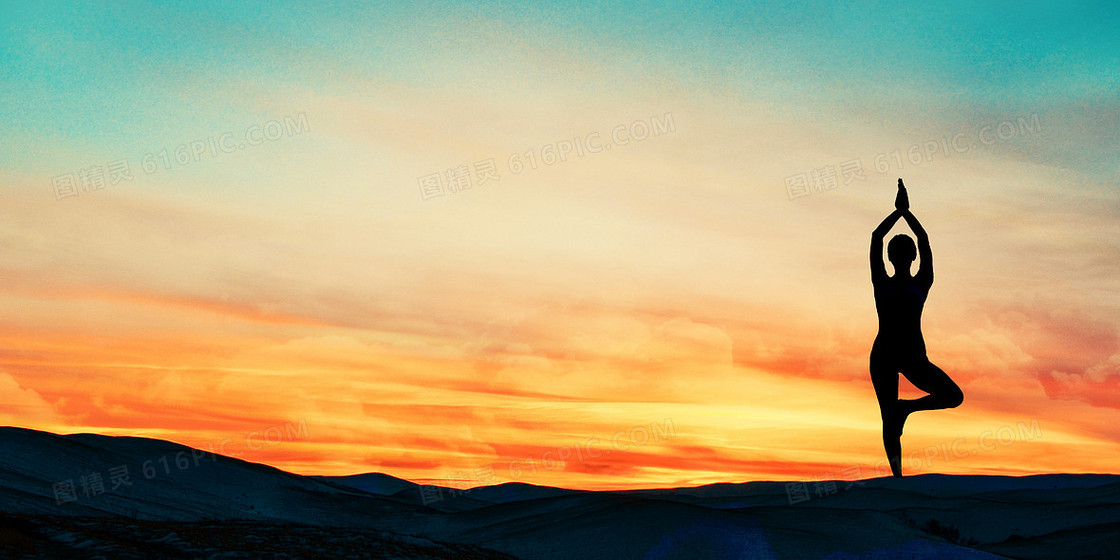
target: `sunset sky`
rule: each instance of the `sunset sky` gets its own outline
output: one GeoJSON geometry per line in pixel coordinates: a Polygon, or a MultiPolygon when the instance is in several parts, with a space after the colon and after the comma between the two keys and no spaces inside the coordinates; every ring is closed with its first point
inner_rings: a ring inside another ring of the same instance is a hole
{"type": "Polygon", "coordinates": [[[891,211],[898,176],[908,184],[912,208],[931,236],[937,276],[922,320],[930,358],[962,386],[966,402],[955,410],[914,414],[903,439],[906,472],[1005,474],[1114,471],[1120,457],[1120,13],[1115,3],[929,3],[907,10],[887,2],[840,9],[828,3],[574,3],[386,3],[377,7],[262,2],[86,5],[2,1],[0,24],[0,423],[57,432],[148,436],[209,448],[306,475],[381,472],[420,482],[467,486],[508,482],[600,489],[819,478],[866,478],[885,474],[878,411],[866,366],[877,326],[867,256],[871,230],[891,211]]]}

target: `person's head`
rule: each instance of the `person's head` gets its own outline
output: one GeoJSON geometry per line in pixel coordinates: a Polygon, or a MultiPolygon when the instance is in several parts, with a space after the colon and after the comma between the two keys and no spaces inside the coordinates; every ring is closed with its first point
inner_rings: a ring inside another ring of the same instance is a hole
{"type": "Polygon", "coordinates": [[[895,270],[896,275],[903,271],[908,275],[912,264],[916,257],[916,246],[912,238],[903,234],[899,234],[892,238],[887,246],[887,256],[895,270]]]}

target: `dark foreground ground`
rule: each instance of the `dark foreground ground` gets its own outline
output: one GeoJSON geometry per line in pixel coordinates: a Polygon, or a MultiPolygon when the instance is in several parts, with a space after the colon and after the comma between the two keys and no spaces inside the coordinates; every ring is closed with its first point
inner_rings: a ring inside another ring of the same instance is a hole
{"type": "Polygon", "coordinates": [[[0,558],[161,559],[475,558],[564,559],[820,559],[824,560],[1114,558],[1120,556],[1120,475],[1064,474],[1021,477],[932,475],[841,481],[727,483],[695,487],[616,492],[586,492],[513,483],[462,491],[416,484],[377,473],[345,477],[306,477],[160,440],[83,434],[62,436],[26,429],[0,427],[0,558]]]}
{"type": "Polygon", "coordinates": [[[247,522],[157,522],[110,518],[79,518],[36,516],[0,518],[0,558],[48,559],[246,559],[283,560],[294,559],[424,559],[509,560],[511,556],[469,545],[441,543],[422,538],[408,537],[361,528],[338,528],[247,522]]]}

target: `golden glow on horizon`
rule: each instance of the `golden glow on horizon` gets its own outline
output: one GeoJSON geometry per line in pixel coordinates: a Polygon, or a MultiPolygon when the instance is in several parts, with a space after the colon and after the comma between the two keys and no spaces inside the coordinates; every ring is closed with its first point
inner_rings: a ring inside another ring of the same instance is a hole
{"type": "MultiPolygon", "coordinates": [[[[308,474],[348,474],[377,471],[420,482],[465,486],[511,481],[594,489],[682,485],[766,479],[865,478],[884,474],[873,395],[860,367],[863,352],[856,340],[874,335],[865,324],[834,347],[837,369],[813,355],[801,360],[780,347],[800,338],[778,326],[760,331],[757,316],[745,323],[708,324],[691,319],[586,305],[565,310],[551,306],[522,313],[503,332],[457,345],[424,336],[317,325],[315,320],[275,321],[237,306],[185,305],[174,299],[120,296],[91,290],[65,296],[40,293],[4,296],[9,324],[37,320],[61,301],[82,312],[83,324],[55,326],[48,341],[13,325],[0,334],[4,347],[24,347],[24,356],[7,356],[0,379],[6,390],[3,422],[64,433],[79,431],[158,437],[308,474]],[[198,336],[205,326],[221,325],[221,337],[198,336]],[[745,356],[735,350],[733,340],[753,341],[745,356]],[[147,326],[154,316],[169,329],[157,334],[147,326]]],[[[1047,398],[1033,379],[986,388],[996,371],[959,370],[945,360],[967,391],[968,407],[913,417],[906,434],[907,472],[1000,473],[1107,471],[1111,442],[1079,430],[1078,420],[1092,421],[1082,406],[1047,398]],[[1088,450],[1076,467],[1069,463],[1070,450],[1088,450]],[[1045,421],[1022,411],[1047,410],[1045,421]],[[1021,412],[1001,410],[1010,400],[1021,412]]],[[[975,362],[979,355],[971,337],[938,340],[941,356],[975,362]]],[[[727,308],[693,306],[695,316],[727,317],[727,308]]]]}

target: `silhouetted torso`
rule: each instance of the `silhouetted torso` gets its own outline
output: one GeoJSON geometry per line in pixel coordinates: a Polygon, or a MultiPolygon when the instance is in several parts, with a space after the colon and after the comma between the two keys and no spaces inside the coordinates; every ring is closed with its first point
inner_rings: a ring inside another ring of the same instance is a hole
{"type": "Polygon", "coordinates": [[[879,322],[879,330],[872,351],[887,351],[896,358],[921,358],[925,356],[926,350],[921,331],[921,314],[932,283],[928,280],[916,278],[901,278],[897,276],[884,278],[874,283],[874,293],[879,322]]]}

